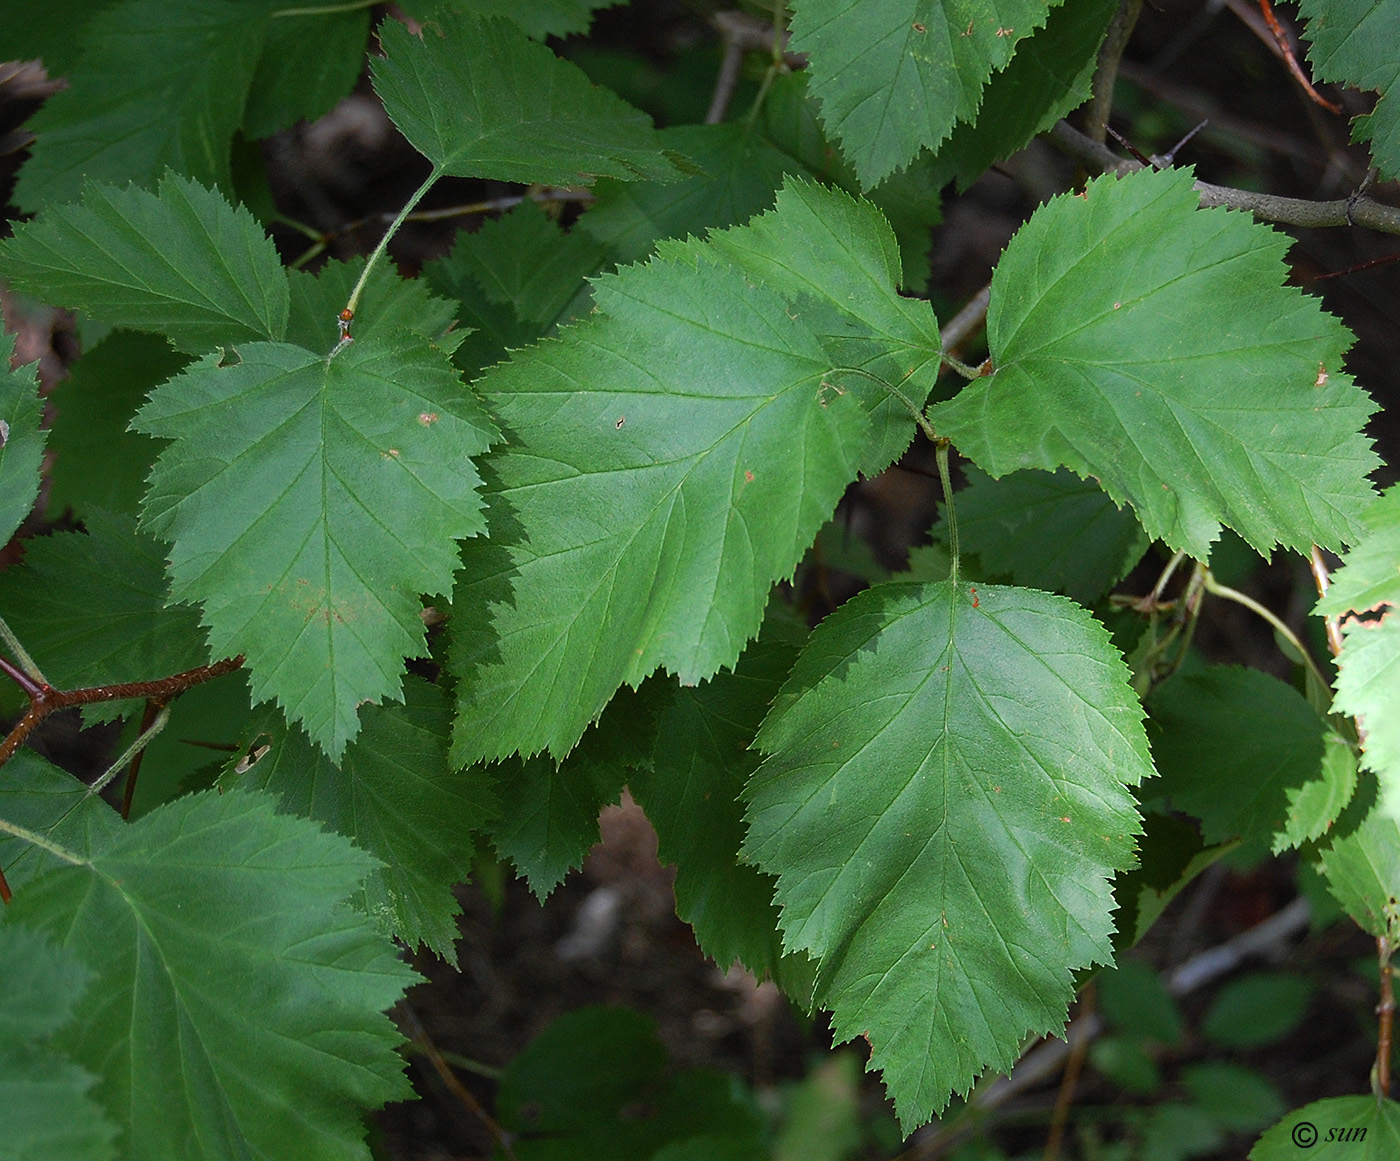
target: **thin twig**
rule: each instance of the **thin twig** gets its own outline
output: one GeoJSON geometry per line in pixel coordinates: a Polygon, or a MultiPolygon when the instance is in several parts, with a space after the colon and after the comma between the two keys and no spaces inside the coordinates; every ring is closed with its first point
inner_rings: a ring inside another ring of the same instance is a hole
{"type": "MultiPolygon", "coordinates": [[[[1081,1036],[1071,1048],[1053,1110],[1042,1161],[1057,1161],[1074,1096],[1090,1044],[1088,1039],[1081,1036]]],[[[1092,980],[1081,994],[1079,1020],[1086,1017],[1094,1011],[1095,986],[1092,980]]]]}
{"type": "MultiPolygon", "coordinates": [[[[1329,571],[1320,548],[1316,545],[1312,545],[1310,553],[1310,566],[1319,598],[1325,596],[1330,586],[1330,578],[1329,571]]],[[[1334,616],[1324,617],[1325,630],[1329,648],[1334,657],[1340,655],[1343,647],[1343,639],[1338,618],[1334,616]]]]}
{"type": "Polygon", "coordinates": [[[973,297],[940,331],[940,344],[943,351],[950,351],[955,349],[972,334],[986,319],[990,298],[991,284],[989,283],[979,290],[973,297]]]}
{"type": "Polygon", "coordinates": [[[1378,1044],[1372,1080],[1377,1099],[1389,1098],[1391,1084],[1391,1057],[1396,1004],[1394,994],[1391,961],[1395,946],[1386,936],[1378,936],[1376,940],[1379,970],[1380,999],[1376,1009],[1378,1020],[1378,1044]]]}
{"type": "Polygon", "coordinates": [[[485,1109],[473,1094],[459,1080],[431,1038],[417,1013],[404,1001],[397,1007],[410,1027],[412,1040],[428,1059],[446,1087],[484,1126],[509,1161],[515,1161],[510,1135],[485,1109]]]}
{"type": "Polygon", "coordinates": [[[151,699],[167,703],[186,690],[241,667],[245,658],[241,655],[234,658],[226,658],[212,664],[159,679],[91,687],[63,691],[44,685],[36,695],[31,696],[29,708],[0,744],[0,767],[9,760],[36,726],[53,712],[77,706],[119,700],[151,699]]]}
{"type": "Polygon", "coordinates": [[[1140,13],[1143,0],[1122,0],[1114,14],[1099,52],[1085,124],[1087,135],[1093,140],[1103,144],[1112,105],[1116,80],[1120,62],[1140,13]]]}
{"type": "MultiPolygon", "coordinates": [[[[1377,202],[1366,196],[1330,201],[1316,201],[1277,196],[1195,181],[1195,186],[1203,206],[1223,206],[1247,211],[1263,220],[1305,228],[1357,225],[1385,233],[1400,234],[1400,208],[1377,202]]],[[[1100,172],[1131,173],[1144,168],[1139,162],[1120,157],[1105,146],[1090,139],[1063,120],[1049,131],[1050,141],[1075,160],[1100,172]]]]}
{"type": "Polygon", "coordinates": [[[1321,96],[1317,91],[1297,60],[1291,39],[1280,24],[1273,10],[1270,0],[1258,0],[1259,7],[1270,31],[1290,72],[1309,97],[1317,104],[1335,114],[1342,113],[1341,106],[1321,96]]]}
{"type": "Polygon", "coordinates": [[[1259,602],[1239,591],[1216,581],[1207,569],[1203,576],[1206,592],[1232,601],[1250,610],[1263,619],[1288,641],[1300,655],[1304,664],[1322,690],[1329,689],[1330,683],[1321,671],[1309,650],[1294,631],[1271,610],[1259,602]]]}

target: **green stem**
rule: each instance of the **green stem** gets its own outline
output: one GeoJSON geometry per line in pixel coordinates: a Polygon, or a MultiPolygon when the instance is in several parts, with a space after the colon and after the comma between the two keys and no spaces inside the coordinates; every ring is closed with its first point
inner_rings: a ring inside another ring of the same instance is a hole
{"type": "Polygon", "coordinates": [[[942,362],[951,367],[959,374],[970,381],[981,377],[981,372],[977,369],[942,351],[939,357],[942,362]]]}
{"type": "Polygon", "coordinates": [[[949,533],[948,543],[951,560],[950,581],[955,590],[958,584],[960,558],[959,535],[949,464],[949,452],[950,442],[947,438],[936,439],[936,454],[938,469],[944,495],[944,504],[949,533]]]}
{"type": "Polygon", "coordinates": [[[746,115],[745,120],[746,130],[752,130],[758,115],[765,101],[772,83],[779,72],[784,66],[780,59],[769,65],[765,72],[758,91],[751,106],[746,115]]]}
{"type": "Polygon", "coordinates": [[[0,618],[0,638],[28,676],[36,682],[44,686],[50,685],[42,672],[3,618],[0,618]]]}
{"type": "Polygon", "coordinates": [[[1308,649],[1293,631],[1272,611],[1249,596],[1216,581],[1209,570],[1205,570],[1203,579],[1206,592],[1234,601],[1263,618],[1297,650],[1310,673],[1322,689],[1329,689],[1332,685],[1321,672],[1308,649]]]}
{"type": "Polygon", "coordinates": [[[49,852],[56,857],[75,866],[89,865],[87,860],[35,832],[0,817],[0,832],[4,832],[49,852]]]}
{"type": "Polygon", "coordinates": [[[434,165],[429,175],[416,191],[412,194],[388,228],[375,249],[370,255],[362,272],[349,297],[345,310],[351,317],[356,311],[360,297],[373,269],[386,250],[389,242],[414,208],[444,172],[444,166],[434,165]]]}
{"type": "Polygon", "coordinates": [[[900,401],[908,410],[919,428],[931,442],[937,444],[940,438],[917,405],[897,387],[880,376],[859,367],[847,366],[834,366],[829,373],[849,373],[864,377],[875,383],[890,395],[900,401]]]}
{"type": "Polygon", "coordinates": [[[308,6],[296,8],[290,8],[274,11],[268,15],[272,18],[283,18],[334,14],[361,10],[372,7],[381,0],[350,0],[345,3],[320,6],[308,6]]]}
{"type": "Polygon", "coordinates": [[[90,785],[87,792],[89,796],[98,794],[124,768],[161,732],[167,723],[170,711],[168,706],[163,706],[149,727],[138,735],[134,741],[112,765],[96,780],[90,785]]]}

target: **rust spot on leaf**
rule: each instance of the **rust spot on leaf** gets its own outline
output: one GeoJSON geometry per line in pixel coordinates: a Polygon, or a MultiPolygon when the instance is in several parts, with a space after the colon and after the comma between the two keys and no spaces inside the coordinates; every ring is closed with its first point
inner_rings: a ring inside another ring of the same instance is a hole
{"type": "Polygon", "coordinates": [[[435,412],[425,412],[419,414],[418,421],[425,427],[429,426],[439,420],[439,414],[435,412]]]}

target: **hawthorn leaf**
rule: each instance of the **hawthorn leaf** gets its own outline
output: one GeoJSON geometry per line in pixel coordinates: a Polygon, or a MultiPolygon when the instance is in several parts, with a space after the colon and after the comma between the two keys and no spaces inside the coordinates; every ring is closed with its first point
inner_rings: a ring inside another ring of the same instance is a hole
{"type": "MultiPolygon", "coordinates": [[[[55,766],[28,747],[21,747],[4,766],[4,777],[0,779],[0,820],[39,835],[69,852],[85,855],[121,833],[125,826],[116,811],[78,779],[55,766]]],[[[39,874],[62,864],[56,855],[0,829],[0,865],[11,888],[17,893],[39,874]]]]}
{"type": "Polygon", "coordinates": [[[810,56],[810,93],[820,101],[822,122],[852,163],[863,186],[868,189],[890,173],[908,164],[921,149],[935,147],[947,137],[957,121],[970,120],[977,113],[984,87],[994,72],[1006,67],[1017,44],[1045,23],[1052,3],[1047,0],[866,0],[794,0],[791,50],[810,56]]]}
{"type": "Polygon", "coordinates": [[[919,407],[935,387],[940,366],[941,340],[937,321],[927,301],[900,298],[901,259],[898,244],[887,221],[872,204],[831,188],[790,176],[778,194],[775,208],[740,226],[708,234],[707,245],[752,278],[759,279],[798,307],[838,367],[830,379],[856,394],[871,416],[873,435],[870,451],[861,464],[862,475],[873,476],[896,460],[910,444],[915,431],[909,407],[919,407]],[[869,379],[870,374],[886,381],[890,390],[869,379]]]}
{"type": "MultiPolygon", "coordinates": [[[[931,228],[941,220],[941,188],[948,183],[938,177],[936,161],[926,150],[904,169],[889,176],[862,194],[885,215],[899,242],[902,270],[900,285],[910,293],[923,294],[928,287],[931,228]]],[[[851,193],[861,193],[861,183],[839,149],[827,139],[818,114],[818,103],[807,94],[808,74],[805,70],[775,77],[757,121],[772,144],[801,163],[792,173],[809,172],[820,180],[838,186],[851,193]]]]}
{"type": "Polygon", "coordinates": [[[363,69],[370,26],[369,9],[297,13],[292,5],[270,14],[265,27],[265,38],[242,115],[241,129],[249,138],[267,138],[302,121],[312,122],[324,115],[352,91],[363,69]]]}
{"type": "Polygon", "coordinates": [[[817,959],[816,1002],[832,1011],[837,1041],[866,1036],[906,1132],[946,1106],[952,1092],[965,1093],[983,1068],[1010,1069],[1027,1034],[1060,1032],[1079,968],[1112,961],[1111,874],[1131,864],[1140,821],[1129,788],[1152,773],[1141,716],[1126,667],[1102,626],[1067,598],[1025,589],[933,583],[882,584],[859,594],[817,626],[754,743],[766,758],[749,783],[747,857],[776,878],[784,945],[817,959]]]}
{"type": "MultiPolygon", "coordinates": [[[[1256,858],[1272,846],[1276,852],[1297,844],[1287,839],[1294,800],[1310,783],[1322,780],[1326,723],[1295,689],[1258,670],[1235,666],[1213,666],[1203,672],[1178,678],[1165,684],[1152,698],[1153,754],[1161,779],[1153,785],[1154,791],[1169,796],[1174,807],[1202,820],[1202,833],[1208,843],[1243,838],[1246,850],[1256,858]]],[[[1346,804],[1343,800],[1324,824],[1324,830],[1346,804]]]]}
{"type": "Polygon", "coordinates": [[[1370,140],[1372,160],[1386,180],[1400,176],[1400,61],[1391,49],[1400,37],[1400,13],[1392,4],[1363,0],[1300,0],[1299,12],[1307,21],[1306,38],[1311,42],[1307,55],[1317,79],[1348,84],[1359,89],[1379,91],[1379,100],[1371,113],[1354,119],[1352,140],[1370,140]]]}
{"type": "MultiPolygon", "coordinates": [[[[353,335],[357,341],[384,332],[405,331],[428,338],[441,348],[451,351],[462,334],[450,335],[456,312],[454,303],[432,294],[423,280],[402,278],[385,262],[376,264],[362,291],[353,322],[353,335]]],[[[364,257],[345,262],[329,261],[312,275],[300,270],[287,270],[291,303],[285,340],[315,351],[331,351],[340,339],[339,315],[347,303],[364,268],[364,257]]]]}
{"type": "Polygon", "coordinates": [[[1008,245],[993,277],[987,332],[995,372],[969,383],[955,398],[930,409],[935,428],[994,478],[1027,466],[1097,478],[1116,504],[1131,503],[1147,534],[1204,561],[1223,523],[1265,556],[1277,542],[1306,553],[1313,542],[1334,548],[1361,532],[1356,514],[1373,494],[1365,476],[1379,463],[1360,429],[1375,406],[1341,368],[1350,333],[1300,290],[1282,285],[1287,238],[1224,207],[1200,210],[1189,170],[1170,169],[1092,180],[1083,195],[1063,195],[1042,206],[1008,245]]]}
{"type": "Polygon", "coordinates": [[[448,7],[416,36],[397,20],[384,20],[378,32],[385,56],[371,60],[375,89],[394,123],[407,139],[444,174],[528,183],[585,184],[600,176],[661,180],[679,176],[679,170],[664,150],[648,117],[603,88],[592,85],[583,72],[506,20],[477,17],[448,7]]]}
{"type": "Polygon", "coordinates": [[[286,329],[289,299],[286,278],[274,245],[248,211],[230,206],[221,195],[187,178],[167,172],[154,193],[138,188],[88,184],[79,203],[48,207],[36,220],[16,226],[14,238],[0,243],[0,261],[13,285],[61,305],[82,310],[103,323],[164,334],[181,350],[200,354],[218,345],[262,338],[280,340],[286,329]]]}
{"type": "Polygon", "coordinates": [[[279,810],[316,821],[353,841],[382,864],[370,873],[352,900],[382,930],[412,947],[423,943],[455,967],[458,905],[452,889],[471,875],[472,835],[498,808],[484,779],[453,771],[447,761],[449,721],[446,697],[439,688],[411,675],[404,683],[404,705],[366,706],[362,730],[336,767],[301,732],[270,709],[257,716],[244,734],[252,743],[242,748],[251,757],[223,774],[220,785],[265,791],[276,798],[279,810]]]}
{"type": "MultiPolygon", "coordinates": [[[[164,549],[154,538],[137,530],[135,518],[93,510],[86,516],[87,533],[59,532],[30,541],[22,565],[0,572],[0,613],[24,642],[50,683],[61,690],[162,678],[207,664],[210,660],[196,609],[186,605],[167,605],[164,549]]],[[[121,716],[129,707],[110,702],[84,707],[88,724],[121,716]]]]}
{"type": "MultiPolygon", "coordinates": [[[[80,195],[86,181],[151,183],[169,168],[204,184],[231,190],[230,141],[239,124],[262,49],[268,4],[236,0],[127,0],[101,9],[83,28],[83,51],[68,76],[70,86],[51,97],[28,124],[36,136],[30,160],[21,168],[14,199],[30,213],[80,195]]],[[[164,241],[159,233],[151,235],[152,249],[164,241]]]]}
{"type": "Polygon", "coordinates": [[[614,6],[623,0],[414,0],[399,6],[422,22],[430,19],[436,9],[446,7],[473,12],[479,15],[503,17],[513,21],[532,37],[542,40],[548,37],[565,37],[587,33],[595,10],[614,6]]]}
{"type": "Polygon", "coordinates": [[[12,370],[16,342],[15,337],[0,330],[0,547],[8,541],[31,510],[40,488],[40,474],[47,434],[41,429],[43,406],[39,393],[35,362],[12,370]]]}
{"type": "Polygon", "coordinates": [[[1324,616],[1345,616],[1333,711],[1355,716],[1363,729],[1361,766],[1377,775],[1380,782],[1380,809],[1400,821],[1400,626],[1395,613],[1400,607],[1400,486],[1393,485],[1361,515],[1366,531],[1351,551],[1343,557],[1343,567],[1334,574],[1330,590],[1318,603],[1314,612],[1324,616]],[[1379,611],[1379,619],[1365,619],[1356,615],[1379,611]]]}
{"type": "Polygon", "coordinates": [[[642,692],[654,691],[660,710],[649,764],[632,775],[629,787],[657,831],[660,861],[676,865],[675,891],[677,914],[693,928],[700,947],[722,968],[740,961],[758,977],[778,973],[782,950],[777,934],[777,911],[772,902],[774,880],[738,857],[744,834],[741,792],[759,757],[749,749],[765,712],[786,677],[797,652],[790,645],[760,640],[747,649],[735,667],[692,689],[654,679],[642,692]]]}
{"type": "Polygon", "coordinates": [[[224,360],[212,353],[157,390],[133,422],[138,431],[177,442],[158,457],[144,507],[144,528],[172,544],[169,568],[173,600],[200,601],[213,655],[246,655],[255,700],[275,699],[335,761],[358,730],[357,706],[399,694],[403,657],[426,654],[420,593],[447,593],[458,557],[454,539],[483,532],[478,475],[470,460],[496,438],[495,428],[441,353],[420,337],[392,332],[355,341],[327,357],[291,344],[255,343],[240,347],[224,360]]]}
{"type": "Polygon", "coordinates": [[[110,7],[117,0],[7,0],[4,25],[0,30],[0,57],[6,60],[42,60],[49,77],[66,76],[81,55],[84,29],[89,20],[105,7],[110,7]]]}
{"type": "Polygon", "coordinates": [[[88,1094],[98,1078],[47,1046],[46,1038],[71,1021],[74,1007],[87,985],[89,973],[72,952],[14,922],[0,924],[0,961],[6,964],[7,985],[0,999],[0,1135],[6,1159],[41,1158],[45,1161],[107,1161],[115,1156],[114,1142],[118,1129],[88,1094]]]}
{"type": "Polygon", "coordinates": [[[1305,1150],[1309,1161],[1385,1161],[1400,1153],[1400,1103],[1367,1094],[1327,1098],[1293,1110],[1261,1136],[1251,1149],[1247,1161],[1295,1161],[1305,1150]],[[1319,1140],[1299,1131],[1299,1125],[1343,1130],[1335,1138],[1319,1140]]]}
{"type": "Polygon", "coordinates": [[[1372,808],[1352,832],[1335,839],[1320,855],[1319,866],[1332,894],[1356,923],[1371,935],[1393,939],[1400,935],[1400,826],[1394,819],[1372,808]]]}
{"type": "Polygon", "coordinates": [[[80,519],[99,509],[136,515],[147,477],[161,446],[156,440],[128,429],[128,424],[151,390],[183,369],[190,358],[174,351],[162,336],[119,329],[104,338],[70,367],[69,376],[58,384],[50,396],[55,412],[48,439],[53,458],[49,474],[51,512],[71,507],[80,519]]]}
{"type": "Polygon", "coordinates": [[[1100,46],[1118,5],[1115,0],[1080,0],[1051,7],[1044,27],[1019,43],[1009,65],[988,80],[975,121],[961,120],[937,152],[935,185],[945,185],[950,174],[955,175],[962,190],[968,188],[989,167],[1023,149],[1032,139],[1089,99],[1100,46]]]}
{"type": "MultiPolygon", "coordinates": [[[[1019,585],[1059,591],[1086,605],[1098,599],[1133,568],[1151,544],[1131,512],[1114,504],[1098,486],[1062,469],[1056,472],[1022,471],[996,481],[973,468],[966,469],[969,484],[955,498],[962,550],[977,555],[988,574],[1009,576],[1019,585]]],[[[946,541],[948,533],[946,521],[935,529],[935,537],[946,541]]]]}
{"type": "Polygon", "coordinates": [[[489,821],[485,828],[497,852],[515,866],[539,901],[543,902],[571,871],[580,868],[590,849],[600,840],[599,815],[603,807],[618,801],[626,781],[626,770],[578,761],[576,753],[560,764],[541,754],[527,759],[511,758],[492,768],[494,785],[502,807],[499,817],[489,821]]]}
{"type": "Polygon", "coordinates": [[[476,233],[460,232],[451,255],[442,262],[461,267],[473,277],[490,302],[510,306],[519,320],[544,327],[554,324],[584,286],[584,279],[598,270],[604,255],[604,247],[584,231],[564,231],[534,202],[528,199],[497,220],[487,221],[476,233]]]}
{"type": "Polygon", "coordinates": [[[824,385],[830,363],[820,344],[780,297],[734,270],[702,259],[699,245],[595,281],[596,313],[490,371],[476,384],[511,441],[491,460],[490,544],[464,545],[464,568],[453,597],[456,630],[451,665],[459,681],[453,757],[459,763],[548,750],[562,759],[623,683],[634,687],[660,666],[692,684],[733,663],[759,627],[771,584],[791,572],[856,471],[870,425],[856,398],[824,385]]]}
{"type": "Polygon", "coordinates": [[[787,173],[805,171],[805,166],[741,124],[681,125],[658,131],[663,146],[690,157],[701,171],[679,181],[657,180],[642,182],[605,179],[597,184],[595,204],[579,219],[579,227],[606,245],[617,262],[630,262],[648,256],[658,238],[686,236],[741,222],[772,205],[775,193],[787,173]]]}
{"type": "Polygon", "coordinates": [[[417,978],[365,917],[344,906],[375,862],[344,839],[303,820],[274,814],[270,796],[233,791],[190,795],[158,809],[84,854],[28,883],[5,915],[50,937],[81,959],[93,976],[70,1025],[55,1036],[54,1046],[102,1078],[94,1093],[104,1106],[124,1111],[124,1155],[134,1158],[292,1156],[308,1159],[370,1158],[363,1141],[362,1111],[410,1095],[392,1023],[382,1014],[417,978]]]}

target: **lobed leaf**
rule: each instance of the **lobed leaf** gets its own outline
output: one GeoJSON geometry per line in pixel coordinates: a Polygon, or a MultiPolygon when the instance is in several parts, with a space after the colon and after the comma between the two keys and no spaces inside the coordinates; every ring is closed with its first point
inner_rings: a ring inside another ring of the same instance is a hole
{"type": "Polygon", "coordinates": [[[515,23],[445,8],[416,36],[398,21],[384,20],[378,32],[385,56],[372,61],[375,88],[392,120],[408,140],[444,173],[527,183],[580,184],[605,176],[662,180],[679,175],[646,116],[607,90],[592,85],[582,71],[524,33],[515,23]]]}
{"type": "Polygon", "coordinates": [[[758,628],[771,584],[791,571],[855,472],[870,425],[857,401],[822,385],[830,364],[823,348],[778,295],[692,253],[681,251],[595,282],[596,314],[487,373],[477,385],[511,441],[492,461],[491,545],[468,545],[454,600],[456,627],[451,665],[459,680],[453,757],[459,763],[548,749],[562,759],[623,682],[635,686],[662,665],[686,682],[702,680],[734,661],[758,628]]]}
{"type": "Polygon", "coordinates": [[[1141,171],[1121,179],[1099,178],[1081,195],[1063,195],[1044,205],[1009,243],[993,279],[987,331],[995,370],[930,411],[934,426],[994,478],[1023,467],[1068,469],[1098,480],[1116,503],[1131,503],[1148,534],[1203,560],[1224,523],[1264,554],[1277,543],[1306,552],[1313,542],[1334,547],[1361,532],[1355,514],[1372,494],[1366,475],[1379,463],[1360,429],[1375,407],[1340,368],[1351,335],[1296,288],[1281,286],[1286,238],[1225,208],[1199,210],[1189,171],[1141,171]]]}
{"type": "Polygon", "coordinates": [[[1318,79],[1345,83],[1360,89],[1378,90],[1380,98],[1372,112],[1353,121],[1353,140],[1370,139],[1372,158],[1386,180],[1400,175],[1400,63],[1392,49],[1400,35],[1400,12],[1394,5],[1366,0],[1300,0],[1299,11],[1307,20],[1306,38],[1311,42],[1307,55],[1318,79]]]}
{"type": "Polygon", "coordinates": [[[4,920],[23,923],[68,948],[91,971],[92,983],[77,1005],[74,1022],[55,1037],[55,1045],[102,1078],[94,1094],[104,1106],[123,1113],[123,1155],[134,1158],[296,1156],[307,1161],[370,1157],[363,1141],[362,1111],[408,1095],[394,1027],[382,1013],[417,979],[366,919],[343,905],[374,863],[343,839],[302,820],[273,814],[268,795],[205,792],[164,806],[17,892],[4,920]]]}
{"type": "Polygon", "coordinates": [[[8,541],[32,509],[40,488],[40,473],[47,436],[42,429],[43,407],[36,375],[36,363],[16,369],[11,367],[15,354],[15,337],[0,331],[0,547],[8,541]]]}
{"type": "Polygon", "coordinates": [[[286,280],[275,248],[250,213],[190,179],[167,173],[153,193],[137,188],[88,184],[79,203],[51,206],[34,221],[16,226],[14,238],[0,243],[0,261],[13,285],[64,306],[77,308],[108,324],[164,334],[180,349],[199,354],[221,344],[258,339],[281,339],[286,329],[289,299],[286,280]]]}
{"type": "MultiPolygon", "coordinates": [[[[0,819],[40,836],[63,849],[84,856],[120,834],[124,825],[116,811],[74,776],[58,768],[29,748],[21,747],[5,765],[0,784],[0,819]]],[[[62,862],[54,853],[0,830],[0,864],[12,889],[17,893],[32,879],[62,862]]]]}
{"type": "Polygon", "coordinates": [[[1343,626],[1343,648],[1339,658],[1333,711],[1356,716],[1363,730],[1361,765],[1377,775],[1381,787],[1380,808],[1400,821],[1400,658],[1400,626],[1395,613],[1400,604],[1400,486],[1394,484],[1361,514],[1366,533],[1343,559],[1343,566],[1334,576],[1331,589],[1318,603],[1314,612],[1326,616],[1379,611],[1378,620],[1347,616],[1343,626]]]}
{"type": "Polygon", "coordinates": [[[471,875],[472,834],[498,809],[488,786],[450,769],[447,759],[449,722],[445,695],[439,688],[411,675],[404,683],[404,705],[366,707],[362,730],[336,766],[312,745],[300,729],[288,725],[274,709],[265,711],[248,726],[251,763],[223,774],[220,785],[261,790],[273,795],[282,811],[313,820],[346,837],[379,861],[353,899],[381,930],[411,946],[425,944],[455,967],[458,905],[452,889],[471,875]]]}
{"type": "MultiPolygon", "coordinates": [[[[377,263],[363,287],[352,324],[356,341],[402,330],[423,337],[449,352],[462,336],[449,334],[454,324],[454,304],[431,293],[426,280],[401,278],[388,263],[377,263]]],[[[348,261],[328,261],[313,274],[291,268],[287,272],[290,296],[286,341],[317,351],[331,351],[340,339],[339,314],[349,299],[364,268],[364,257],[348,261]]]]}
{"type": "Polygon", "coordinates": [[[871,416],[874,436],[860,467],[868,477],[884,469],[904,452],[914,435],[909,406],[920,407],[936,385],[942,344],[937,322],[927,302],[899,297],[901,259],[898,244],[887,221],[873,205],[838,190],[789,177],[779,192],[775,208],[738,227],[709,234],[706,244],[736,267],[780,293],[798,309],[839,368],[830,378],[857,395],[871,416]],[[870,380],[868,374],[884,379],[888,388],[870,380]],[[903,394],[908,403],[894,396],[890,388],[903,394]],[[839,370],[848,366],[866,374],[839,370]]]}
{"type": "Polygon", "coordinates": [[[1367,1094],[1330,1098],[1313,1102],[1291,1112],[1261,1136],[1248,1155],[1248,1161],[1294,1161],[1304,1149],[1310,1161],[1383,1161],[1400,1151],[1400,1104],[1388,1098],[1367,1094]],[[1311,1135],[1299,1125],[1339,1131],[1333,1138],[1319,1140],[1316,1133],[1311,1135]]]}
{"type": "Polygon", "coordinates": [[[264,40],[242,115],[241,130],[250,138],[265,138],[296,125],[298,121],[312,122],[329,112],[352,91],[363,70],[370,25],[368,8],[298,12],[295,6],[275,4],[266,22],[264,40]]]}
{"type": "MultiPolygon", "coordinates": [[[[239,125],[262,48],[269,4],[235,0],[127,0],[103,8],[83,26],[83,52],[69,74],[69,87],[52,96],[28,124],[37,137],[29,161],[22,167],[14,195],[19,206],[31,212],[79,196],[88,181],[150,184],[170,168],[203,184],[231,190],[230,141],[239,125]]],[[[162,238],[158,232],[150,236],[154,247],[162,238]]]]}
{"type": "Polygon", "coordinates": [[[1042,0],[872,0],[794,0],[791,48],[811,57],[811,93],[821,101],[821,118],[829,134],[839,141],[865,189],[909,163],[922,148],[934,148],[948,136],[957,121],[970,120],[977,113],[982,91],[993,73],[1007,66],[1017,43],[1045,24],[1052,2],[1042,0]]]}
{"type": "Polygon", "coordinates": [[[1395,939],[1400,932],[1400,823],[1372,808],[1353,831],[1336,839],[1320,854],[1319,865],[1331,893],[1356,923],[1373,936],[1395,939]]]}
{"type": "Polygon", "coordinates": [[[592,21],[594,11],[619,4],[622,0],[415,0],[400,7],[420,20],[429,20],[436,9],[448,7],[481,15],[508,18],[534,38],[541,40],[551,36],[564,37],[586,33],[592,21]]]}
{"type": "Polygon", "coordinates": [[[1128,788],[1152,773],[1139,709],[1125,666],[1101,626],[1067,599],[1029,590],[937,583],[881,585],[857,595],[817,627],[755,740],[766,758],[747,787],[749,832],[744,854],[776,878],[785,948],[808,951],[817,962],[816,1002],[832,1010],[838,1042],[864,1035],[906,1130],[928,1119],[988,1067],[1009,1070],[1026,1035],[1060,1031],[1080,967],[1112,960],[1110,875],[1131,864],[1139,819],[1128,788]]]}
{"type": "Polygon", "coordinates": [[[496,430],[440,352],[416,335],[392,332],[355,341],[327,357],[290,344],[256,343],[237,348],[225,362],[210,354],[158,389],[133,422],[144,433],[178,441],[158,458],[144,507],[144,527],[172,543],[169,572],[174,600],[200,601],[214,655],[246,655],[255,700],[275,699],[335,761],[358,730],[357,706],[398,694],[404,657],[425,653],[420,593],[446,593],[458,558],[454,540],[483,531],[479,479],[470,459],[495,439],[496,430]]]}

